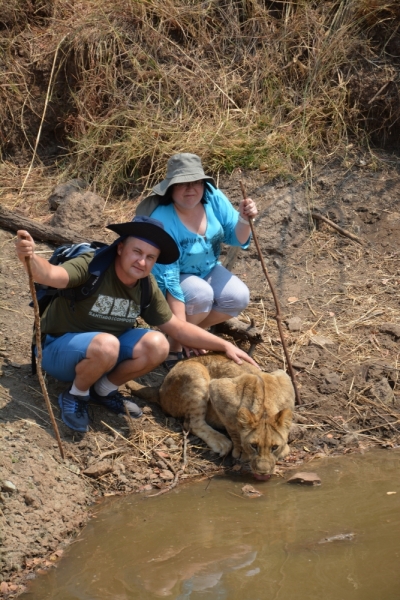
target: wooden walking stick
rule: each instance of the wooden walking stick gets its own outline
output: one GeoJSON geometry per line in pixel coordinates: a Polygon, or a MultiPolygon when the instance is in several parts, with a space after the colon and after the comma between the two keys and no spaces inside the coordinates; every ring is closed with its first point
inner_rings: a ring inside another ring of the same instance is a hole
{"type": "MultiPolygon", "coordinates": [[[[296,405],[301,405],[302,403],[295,379],[295,375],[288,351],[282,328],[282,318],[280,306],[274,286],[269,275],[263,258],[254,226],[253,220],[250,217],[249,223],[254,241],[262,267],[264,273],[269,285],[274,301],[276,309],[276,313],[275,318],[277,322],[279,332],[286,360],[289,372],[294,388],[296,401],[296,405]]],[[[240,179],[240,183],[243,199],[247,198],[246,190],[242,181],[240,179]]]]}
{"type": "Polygon", "coordinates": [[[35,331],[37,354],[36,358],[37,372],[40,384],[47,408],[53,427],[57,441],[61,456],[64,460],[64,452],[57,424],[55,419],[45,383],[41,366],[42,358],[41,331],[39,309],[33,277],[30,257],[26,257],[26,262],[29,280],[29,285],[32,298],[34,311],[35,331]]]}

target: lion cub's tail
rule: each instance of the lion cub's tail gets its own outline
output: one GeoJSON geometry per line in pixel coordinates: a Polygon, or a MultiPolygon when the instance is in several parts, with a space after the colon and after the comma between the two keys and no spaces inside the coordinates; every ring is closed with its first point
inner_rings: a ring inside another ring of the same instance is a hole
{"type": "Polygon", "coordinates": [[[130,390],[134,395],[145,400],[152,402],[159,403],[159,387],[148,387],[144,386],[133,380],[131,380],[125,384],[126,388],[130,390]]]}

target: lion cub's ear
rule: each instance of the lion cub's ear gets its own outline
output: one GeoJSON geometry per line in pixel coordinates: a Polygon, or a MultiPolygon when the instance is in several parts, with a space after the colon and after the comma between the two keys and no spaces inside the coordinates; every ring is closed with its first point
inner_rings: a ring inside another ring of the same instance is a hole
{"type": "Polygon", "coordinates": [[[256,415],[247,408],[242,406],[237,413],[237,420],[240,425],[246,430],[251,430],[255,429],[260,420],[260,414],[256,415]]]}
{"type": "Polygon", "coordinates": [[[293,412],[289,409],[282,409],[277,413],[270,418],[271,424],[278,429],[284,429],[289,430],[292,424],[293,412]]]}

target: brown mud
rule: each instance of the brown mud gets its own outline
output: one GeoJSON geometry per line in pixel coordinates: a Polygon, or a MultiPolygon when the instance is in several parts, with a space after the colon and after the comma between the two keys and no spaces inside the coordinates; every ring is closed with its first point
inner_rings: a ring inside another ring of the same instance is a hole
{"type": "MultiPolygon", "coordinates": [[[[318,469],[318,457],[363,451],[372,445],[387,449],[398,446],[400,435],[399,339],[400,335],[400,167],[392,157],[381,156],[378,169],[364,160],[350,169],[337,165],[308,175],[306,183],[292,184],[283,181],[267,185],[262,173],[245,174],[238,171],[218,183],[236,206],[241,198],[239,179],[243,179],[249,194],[256,200],[260,212],[255,226],[267,268],[275,284],[284,317],[286,339],[295,369],[301,398],[290,456],[278,467],[277,476],[283,476],[288,468],[312,461],[312,471],[318,469]],[[317,211],[360,238],[361,244],[312,219],[310,211],[317,211]]],[[[52,566],[90,516],[90,506],[100,497],[137,492],[157,493],[172,485],[187,453],[187,466],[178,480],[212,476],[217,471],[233,472],[251,482],[248,473],[230,458],[217,460],[199,440],[190,435],[186,447],[180,422],[164,415],[158,408],[137,400],[145,412],[143,419],[129,423],[96,407],[90,433],[84,435],[73,433],[60,421],[57,396],[65,385],[49,377],[46,381],[67,457],[62,462],[36,375],[31,376],[30,351],[33,312],[29,305],[28,279],[14,255],[14,233],[0,230],[1,264],[0,310],[2,315],[0,345],[1,368],[0,391],[0,524],[2,553],[0,557],[0,596],[11,597],[21,592],[28,581],[52,566]]],[[[254,357],[263,369],[270,370],[284,366],[273,301],[253,243],[247,252],[241,252],[234,271],[246,281],[251,291],[251,304],[240,318],[263,329],[265,342],[257,347],[254,357]]],[[[134,202],[124,203],[124,212],[104,213],[104,223],[132,218],[134,202]]],[[[23,214],[47,223],[50,210],[43,204],[40,210],[33,208],[23,214]]],[[[140,381],[154,385],[161,383],[166,371],[162,366],[140,381]]],[[[102,227],[84,232],[91,238],[110,240],[102,227]]],[[[51,253],[45,244],[37,244],[37,251],[51,253]]]]}

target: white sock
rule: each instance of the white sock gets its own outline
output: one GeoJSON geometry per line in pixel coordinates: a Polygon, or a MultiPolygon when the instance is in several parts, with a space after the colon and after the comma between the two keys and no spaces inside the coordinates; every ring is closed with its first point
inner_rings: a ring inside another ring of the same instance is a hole
{"type": "Polygon", "coordinates": [[[97,393],[101,396],[106,396],[110,393],[116,391],[120,387],[116,385],[111,383],[108,379],[106,375],[104,375],[94,384],[94,388],[97,393]]]}
{"type": "Polygon", "coordinates": [[[69,393],[75,396],[88,396],[89,394],[89,389],[87,390],[80,390],[80,389],[76,387],[75,383],[73,382],[69,393]]]}

